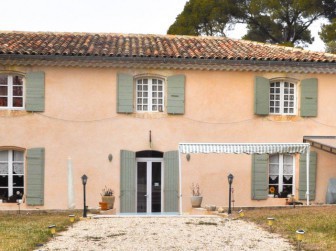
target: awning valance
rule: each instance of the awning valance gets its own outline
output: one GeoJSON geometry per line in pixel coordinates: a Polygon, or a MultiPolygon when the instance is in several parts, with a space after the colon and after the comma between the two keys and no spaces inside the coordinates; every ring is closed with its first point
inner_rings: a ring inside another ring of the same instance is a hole
{"type": "Polygon", "coordinates": [[[288,153],[292,154],[297,153],[306,153],[309,147],[309,143],[179,143],[179,152],[184,154],[191,153],[205,153],[203,154],[213,153],[241,154],[243,153],[248,154],[265,154],[284,153],[288,153]]]}

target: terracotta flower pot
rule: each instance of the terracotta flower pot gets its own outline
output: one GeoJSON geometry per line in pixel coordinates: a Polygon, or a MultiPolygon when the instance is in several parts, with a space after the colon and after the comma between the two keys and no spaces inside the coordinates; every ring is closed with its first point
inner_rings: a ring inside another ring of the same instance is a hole
{"type": "Polygon", "coordinates": [[[108,204],[105,202],[99,202],[99,203],[101,210],[108,210],[108,204]]]}
{"type": "Polygon", "coordinates": [[[191,203],[193,208],[197,208],[201,207],[202,199],[204,197],[200,196],[192,196],[191,199],[191,203]]]}

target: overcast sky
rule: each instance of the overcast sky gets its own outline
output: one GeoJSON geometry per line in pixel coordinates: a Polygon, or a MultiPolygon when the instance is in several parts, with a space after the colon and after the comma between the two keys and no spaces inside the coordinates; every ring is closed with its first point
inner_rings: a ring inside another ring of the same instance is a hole
{"type": "MultiPolygon", "coordinates": [[[[20,31],[47,31],[70,32],[101,32],[147,34],[166,34],[169,27],[175,20],[176,16],[182,11],[187,0],[1,0],[0,30],[7,31],[11,30],[20,31]]],[[[308,49],[313,50],[324,51],[323,43],[317,37],[319,26],[318,24],[312,28],[316,42],[308,49]]],[[[236,29],[228,33],[228,37],[239,38],[244,34],[244,29],[240,27],[236,27],[236,29]]]]}

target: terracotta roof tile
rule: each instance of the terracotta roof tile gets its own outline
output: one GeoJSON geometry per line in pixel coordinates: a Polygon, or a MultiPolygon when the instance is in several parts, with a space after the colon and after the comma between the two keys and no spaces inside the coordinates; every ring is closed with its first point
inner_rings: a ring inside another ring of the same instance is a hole
{"type": "Polygon", "coordinates": [[[234,39],[217,37],[197,37],[189,36],[124,34],[102,33],[97,34],[89,33],[62,33],[40,32],[0,32],[0,54],[5,55],[15,54],[18,55],[70,56],[74,57],[83,56],[112,57],[143,57],[201,59],[258,60],[313,62],[336,62],[336,55],[324,53],[308,51],[299,49],[234,39]]]}

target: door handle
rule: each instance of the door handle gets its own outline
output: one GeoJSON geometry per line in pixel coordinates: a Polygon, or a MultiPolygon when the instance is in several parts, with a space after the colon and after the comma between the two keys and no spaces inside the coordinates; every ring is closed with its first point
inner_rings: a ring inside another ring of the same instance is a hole
{"type": "Polygon", "coordinates": [[[143,195],[146,197],[147,197],[147,194],[143,195]]]}

